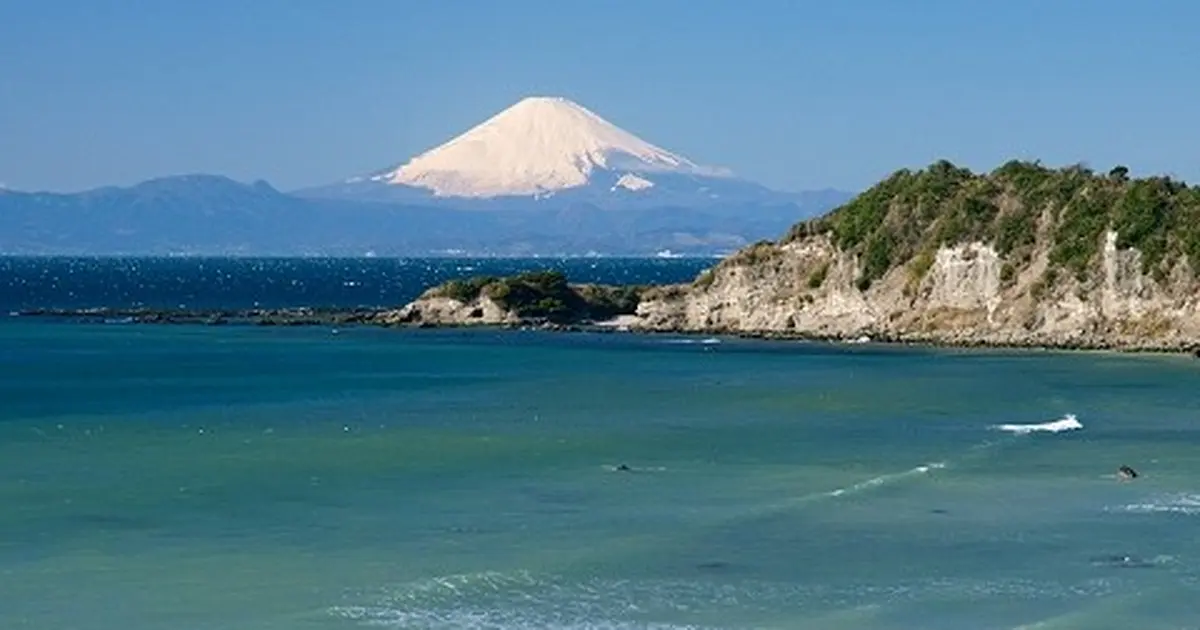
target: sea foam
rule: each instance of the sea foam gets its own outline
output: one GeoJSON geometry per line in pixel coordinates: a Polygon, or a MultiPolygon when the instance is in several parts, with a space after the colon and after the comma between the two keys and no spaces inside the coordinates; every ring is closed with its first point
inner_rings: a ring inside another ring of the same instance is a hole
{"type": "Polygon", "coordinates": [[[1067,598],[1112,596],[1113,583],[1104,579],[1073,583],[1055,581],[918,578],[896,582],[866,581],[842,584],[776,582],[750,579],[727,584],[687,578],[661,580],[572,578],[519,571],[510,573],[492,572],[436,577],[388,588],[367,602],[328,607],[329,615],[364,626],[398,630],[516,630],[552,628],[567,630],[701,630],[712,626],[682,622],[654,621],[687,612],[692,616],[716,613],[723,616],[749,611],[806,609],[809,621],[830,621],[829,627],[850,621],[869,621],[883,606],[950,598],[1002,597],[1008,600],[1059,600],[1067,598]]]}
{"type": "Polygon", "coordinates": [[[1027,434],[1037,432],[1042,432],[1057,433],[1083,429],[1083,424],[1079,422],[1074,414],[1068,414],[1058,420],[1048,422],[1033,424],[1004,424],[993,426],[994,429],[1008,432],[1016,434],[1027,434]]]}
{"type": "Polygon", "coordinates": [[[839,497],[867,490],[918,475],[928,474],[933,470],[939,470],[946,467],[945,462],[935,462],[918,466],[903,472],[878,476],[850,486],[829,491],[825,496],[834,497],[839,497]]]}
{"type": "Polygon", "coordinates": [[[1137,503],[1133,503],[1122,506],[1118,511],[1133,513],[1161,513],[1187,515],[1191,516],[1200,515],[1200,494],[1179,493],[1161,496],[1137,503]]]}

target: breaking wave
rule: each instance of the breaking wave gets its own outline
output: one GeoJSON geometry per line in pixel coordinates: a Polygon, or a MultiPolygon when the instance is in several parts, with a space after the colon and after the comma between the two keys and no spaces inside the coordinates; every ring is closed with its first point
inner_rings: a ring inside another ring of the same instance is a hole
{"type": "Polygon", "coordinates": [[[994,425],[994,429],[1021,435],[1039,432],[1057,433],[1083,429],[1083,425],[1078,420],[1074,414],[1066,414],[1063,418],[1054,421],[1032,424],[1008,424],[994,425]]]}

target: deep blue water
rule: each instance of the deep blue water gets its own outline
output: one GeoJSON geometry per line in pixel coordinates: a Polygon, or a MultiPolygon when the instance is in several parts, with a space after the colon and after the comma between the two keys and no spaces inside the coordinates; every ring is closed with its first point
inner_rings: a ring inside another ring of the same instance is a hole
{"type": "Polygon", "coordinates": [[[592,258],[553,259],[355,258],[72,258],[0,257],[0,312],[39,308],[147,307],[156,308],[247,308],[391,306],[407,303],[427,288],[453,278],[480,275],[507,275],[524,271],[552,269],[563,271],[572,282],[594,282],[614,284],[658,284],[688,281],[717,260],[705,258],[664,259],[592,258]]]}

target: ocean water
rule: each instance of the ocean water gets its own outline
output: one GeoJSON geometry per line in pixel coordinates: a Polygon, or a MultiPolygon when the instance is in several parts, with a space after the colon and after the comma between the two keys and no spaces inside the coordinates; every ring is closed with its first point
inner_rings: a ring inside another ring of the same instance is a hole
{"type": "Polygon", "coordinates": [[[1183,629],[1200,625],[1200,362],[1179,357],[957,351],[612,334],[413,330],[95,325],[3,318],[0,332],[0,628],[94,630],[607,629],[1183,629]],[[1122,463],[1138,469],[1140,478],[1123,483],[1113,475],[1122,463]]]}
{"type": "MultiPolygon", "coordinates": [[[[0,628],[140,629],[394,629],[1061,628],[1200,628],[1200,362],[1181,357],[960,351],[615,334],[246,327],[83,325],[5,316],[0,330],[0,628]],[[1124,483],[1113,473],[1124,463],[1142,474],[1124,483]]],[[[402,303],[449,277],[557,267],[576,281],[647,283],[688,281],[711,260],[17,259],[0,259],[0,308],[131,306],[247,307],[388,305],[402,303]]]]}
{"type": "Polygon", "coordinates": [[[718,261],[706,258],[585,258],[487,259],[430,258],[94,258],[51,257],[0,257],[0,311],[7,312],[38,308],[247,308],[391,306],[408,303],[427,288],[454,278],[478,275],[507,275],[530,270],[561,270],[574,282],[596,282],[616,284],[658,284],[686,282],[718,261]]]}

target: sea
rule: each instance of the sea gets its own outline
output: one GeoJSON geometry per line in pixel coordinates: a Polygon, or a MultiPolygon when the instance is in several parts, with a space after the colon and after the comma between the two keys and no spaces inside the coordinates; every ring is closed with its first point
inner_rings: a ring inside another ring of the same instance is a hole
{"type": "MultiPolygon", "coordinates": [[[[1200,629],[1200,361],[1186,356],[950,349],[619,333],[76,323],[13,315],[0,318],[0,628],[50,630],[357,630],[1005,629],[1200,629]],[[1138,471],[1132,480],[1116,475],[1123,464],[1138,471]]],[[[160,306],[212,307],[395,304],[448,277],[561,267],[574,281],[671,282],[687,280],[713,260],[431,260],[57,259],[0,259],[0,309],[160,306]]]]}

